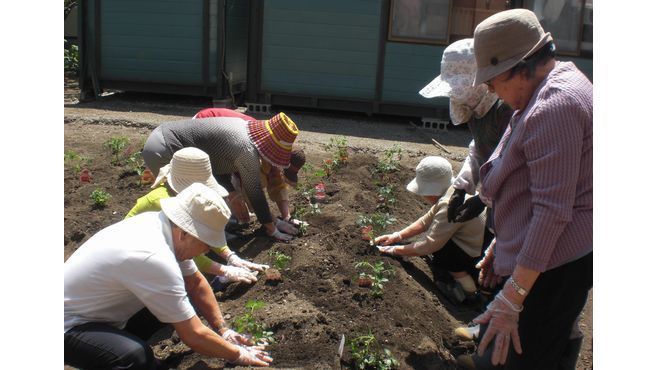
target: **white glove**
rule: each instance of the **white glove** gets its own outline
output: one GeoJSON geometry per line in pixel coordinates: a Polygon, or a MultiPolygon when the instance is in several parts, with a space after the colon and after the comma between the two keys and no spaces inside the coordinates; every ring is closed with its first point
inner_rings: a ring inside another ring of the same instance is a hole
{"type": "Polygon", "coordinates": [[[274,238],[280,241],[289,241],[293,239],[293,236],[285,233],[280,232],[276,227],[273,233],[268,235],[269,236],[274,238]]]}
{"type": "Polygon", "coordinates": [[[257,281],[257,273],[253,272],[247,268],[241,266],[235,265],[230,266],[226,265],[222,265],[221,270],[223,273],[223,275],[218,275],[219,281],[223,283],[230,282],[242,282],[251,284],[257,281]]]}
{"type": "Polygon", "coordinates": [[[280,218],[276,218],[275,222],[274,222],[276,229],[277,229],[282,232],[291,235],[297,235],[299,232],[297,228],[292,225],[292,224],[282,220],[280,218]]]}
{"type": "Polygon", "coordinates": [[[242,259],[233,252],[227,259],[228,265],[233,266],[252,271],[263,271],[270,266],[263,264],[258,264],[247,261],[242,259]]]}
{"type": "Polygon", "coordinates": [[[264,346],[238,346],[240,351],[239,356],[236,360],[228,361],[237,365],[246,365],[269,366],[269,363],[273,361],[273,360],[268,353],[264,351],[264,346]]]}
{"type": "Polygon", "coordinates": [[[376,247],[378,248],[380,252],[392,255],[395,255],[396,253],[397,248],[399,247],[398,245],[380,246],[377,245],[376,247]]]}
{"type": "Polygon", "coordinates": [[[245,336],[231,329],[228,329],[223,332],[222,336],[221,334],[222,338],[231,343],[237,345],[247,345],[252,344],[251,340],[245,336]]]}

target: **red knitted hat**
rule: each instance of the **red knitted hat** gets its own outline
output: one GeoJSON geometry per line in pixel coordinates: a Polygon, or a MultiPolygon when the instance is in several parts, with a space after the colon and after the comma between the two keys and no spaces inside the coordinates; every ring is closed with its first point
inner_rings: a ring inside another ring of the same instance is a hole
{"type": "Polygon", "coordinates": [[[285,113],[280,113],[268,120],[249,121],[248,126],[248,134],[261,156],[268,162],[274,166],[281,168],[287,168],[290,163],[290,157],[293,144],[298,134],[298,129],[296,125],[285,113]]]}

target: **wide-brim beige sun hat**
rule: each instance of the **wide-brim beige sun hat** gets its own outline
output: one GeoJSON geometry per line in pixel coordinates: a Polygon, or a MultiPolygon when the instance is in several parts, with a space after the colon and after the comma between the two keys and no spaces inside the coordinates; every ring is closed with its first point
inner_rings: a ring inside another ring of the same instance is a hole
{"type": "Polygon", "coordinates": [[[225,246],[226,244],[224,229],[231,215],[229,208],[221,196],[214,190],[201,183],[194,183],[189,186],[180,192],[177,196],[160,200],[162,210],[169,219],[176,225],[186,232],[213,248],[225,246]]]}
{"type": "Polygon", "coordinates": [[[407,190],[413,193],[423,196],[443,196],[454,181],[452,167],[450,163],[444,158],[436,156],[429,156],[422,159],[416,168],[416,177],[408,183],[407,190]]]}
{"type": "Polygon", "coordinates": [[[528,57],[553,40],[551,34],[544,31],[536,16],[532,11],[525,9],[512,9],[497,13],[485,19],[475,28],[474,37],[474,47],[477,69],[473,87],[490,80],[509,69],[528,57]]]}
{"type": "Polygon", "coordinates": [[[214,190],[222,197],[228,196],[228,191],[216,181],[212,174],[212,170],[209,155],[200,149],[193,147],[186,147],[175,152],[169,164],[161,168],[155,181],[151,187],[154,188],[158,186],[163,182],[165,178],[170,187],[177,193],[179,193],[194,183],[202,183],[214,190]]]}

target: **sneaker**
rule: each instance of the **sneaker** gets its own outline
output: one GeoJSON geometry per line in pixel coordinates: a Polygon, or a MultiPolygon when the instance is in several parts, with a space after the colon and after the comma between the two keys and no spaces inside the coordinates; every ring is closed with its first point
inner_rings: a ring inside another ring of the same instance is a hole
{"type": "Polygon", "coordinates": [[[460,339],[465,340],[474,340],[478,337],[480,329],[480,325],[477,324],[477,325],[469,327],[461,327],[457,328],[454,330],[454,334],[460,339]]]}

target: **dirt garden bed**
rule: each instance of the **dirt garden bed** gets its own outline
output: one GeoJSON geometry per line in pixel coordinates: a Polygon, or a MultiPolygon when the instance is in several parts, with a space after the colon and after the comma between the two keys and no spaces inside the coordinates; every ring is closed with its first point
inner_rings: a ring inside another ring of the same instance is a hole
{"type": "MultiPolygon", "coordinates": [[[[240,255],[258,262],[274,265],[273,251],[292,257],[281,272],[282,280],[279,284],[267,283],[262,275],[254,285],[233,284],[216,294],[223,313],[231,322],[246,312],[245,304],[252,299],[265,304],[253,313],[255,320],[264,323],[272,332],[276,342],[270,346],[274,368],[335,369],[350,366],[349,340],[370,333],[398,362],[401,369],[456,369],[455,356],[473,349],[472,342],[461,342],[451,334],[454,328],[470,321],[478,313],[476,309],[453,304],[435,288],[433,275],[423,257],[393,258],[384,256],[362,239],[357,222],[361,215],[387,212],[396,219],[386,230],[393,231],[413,221],[428,208],[420,199],[404,189],[414,174],[414,168],[421,158],[431,153],[404,148],[397,169],[384,178],[375,169],[392,145],[384,144],[377,148],[360,145],[348,138],[349,160],[322,178],[326,189],[326,201],[314,203],[321,213],[311,214],[308,200],[301,191],[292,192],[293,209],[307,208],[302,218],[310,224],[306,234],[288,243],[274,242],[253,227],[236,234],[228,245],[240,255]],[[358,262],[376,263],[381,260],[395,272],[384,285],[382,297],[373,297],[371,288],[361,287],[356,282],[360,270],[354,266],[358,262]],[[378,190],[383,185],[392,185],[395,202],[383,208],[378,190]],[[347,342],[341,359],[337,352],[343,335],[347,342]]],[[[64,172],[65,192],[64,196],[65,214],[64,260],[97,231],[122,219],[138,198],[149,191],[148,185],[140,184],[140,176],[127,158],[139,151],[152,126],[105,124],[78,118],[64,120],[65,150],[70,151],[64,172]],[[105,143],[121,137],[128,142],[120,154],[118,163],[105,143]],[[95,189],[101,189],[112,195],[105,207],[96,206],[90,196],[95,189]],[[90,182],[80,181],[80,168],[87,168],[91,176],[90,182]]],[[[226,365],[223,361],[192,353],[173,333],[167,332],[151,342],[156,356],[169,360],[178,369],[220,369],[226,365]]],[[[310,164],[319,169],[325,159],[331,158],[331,151],[301,140],[310,164]]],[[[592,355],[589,351],[581,357],[579,369],[592,369],[592,355]]],[[[302,171],[299,182],[316,183],[319,178],[302,171]]],[[[466,149],[449,158],[456,170],[466,149]]]]}

